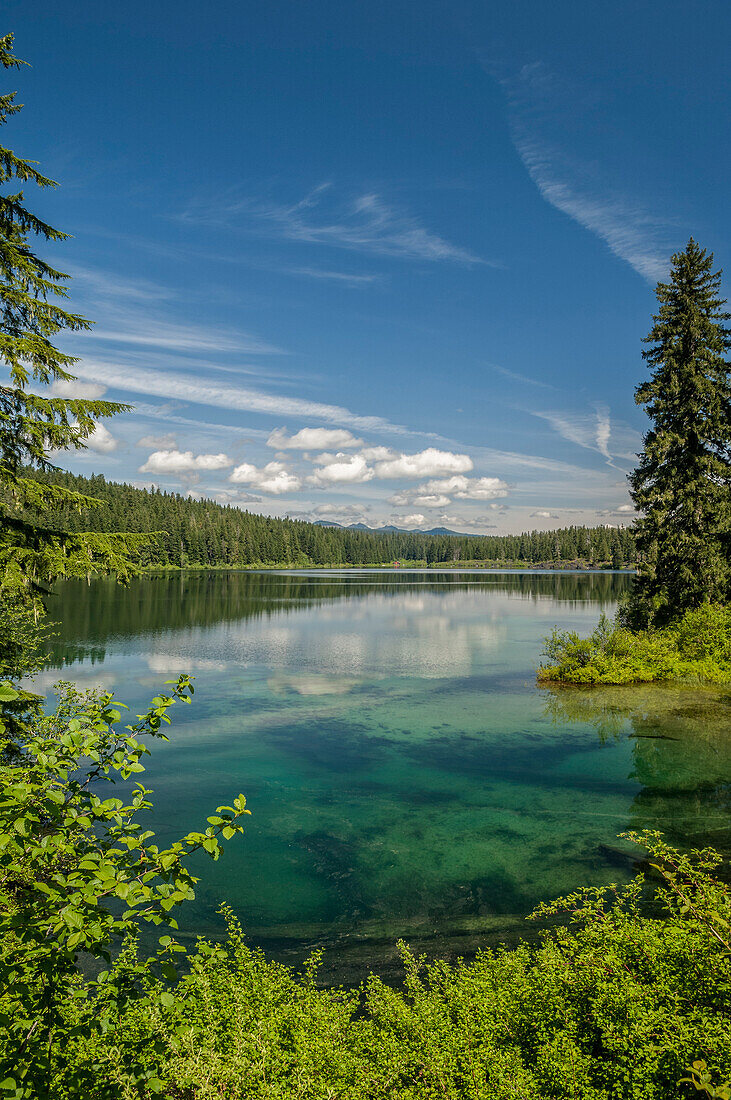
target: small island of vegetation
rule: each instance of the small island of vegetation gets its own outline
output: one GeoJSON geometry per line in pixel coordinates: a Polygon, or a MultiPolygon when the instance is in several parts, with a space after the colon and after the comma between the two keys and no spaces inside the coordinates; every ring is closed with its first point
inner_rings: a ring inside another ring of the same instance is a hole
{"type": "Polygon", "coordinates": [[[713,258],[691,238],[685,250],[673,257],[670,283],[658,283],[657,294],[660,306],[643,355],[653,371],[650,379],[637,387],[636,402],[646,406],[653,426],[646,435],[638,466],[630,477],[632,497],[639,514],[633,529],[637,570],[632,591],[613,625],[603,619],[590,637],[582,639],[576,632],[554,631],[546,646],[547,663],[538,674],[545,681],[612,684],[658,681],[702,681],[721,684],[731,681],[731,569],[731,384],[725,355],[731,345],[731,333],[724,323],[730,319],[718,294],[722,272],[713,270],[713,258]]]}

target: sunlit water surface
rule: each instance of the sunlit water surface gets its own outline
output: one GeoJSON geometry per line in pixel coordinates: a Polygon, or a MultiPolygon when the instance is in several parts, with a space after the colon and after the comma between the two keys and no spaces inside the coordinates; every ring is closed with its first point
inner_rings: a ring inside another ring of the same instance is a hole
{"type": "Polygon", "coordinates": [[[252,940],[280,958],[300,962],[313,947],[323,947],[332,980],[358,978],[368,966],[387,972],[398,936],[430,954],[470,954],[480,945],[526,934],[525,916],[537,903],[584,885],[627,881],[634,870],[629,845],[616,835],[627,828],[658,828],[683,845],[729,847],[731,748],[730,694],[689,689],[636,688],[548,690],[535,685],[543,638],[553,625],[588,632],[602,610],[610,614],[630,579],[625,574],[352,571],[213,573],[143,579],[124,590],[107,581],[63,586],[51,612],[61,623],[53,668],[41,677],[45,689],[62,676],[88,686],[103,684],[137,711],[172,677],[183,671],[196,675],[195,705],[176,708],[169,744],[156,743],[144,779],[154,790],[153,826],[164,843],[202,825],[215,806],[244,791],[252,814],[244,837],[230,841],[219,863],[201,859],[199,896],[179,915],[183,936],[221,934],[219,904],[229,902],[252,940]]]}

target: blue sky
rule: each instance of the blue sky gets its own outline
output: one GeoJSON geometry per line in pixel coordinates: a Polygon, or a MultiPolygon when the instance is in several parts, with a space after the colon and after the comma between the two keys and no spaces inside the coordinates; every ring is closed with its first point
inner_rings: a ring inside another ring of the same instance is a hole
{"type": "Polygon", "coordinates": [[[131,402],[135,412],[106,423],[85,453],[63,457],[68,468],[212,497],[271,514],[481,531],[627,521],[626,480],[647,422],[632,395],[645,370],[640,353],[654,307],[653,285],[691,234],[729,266],[728,178],[731,165],[726,59],[731,9],[723,2],[509,2],[218,3],[205,9],[186,1],[108,5],[9,1],[4,21],[32,68],[3,78],[26,105],[0,138],[60,182],[56,192],[26,195],[32,207],[74,238],[44,254],[73,275],[72,304],[96,322],[93,333],[62,340],[78,356],[82,391],[131,402]]]}

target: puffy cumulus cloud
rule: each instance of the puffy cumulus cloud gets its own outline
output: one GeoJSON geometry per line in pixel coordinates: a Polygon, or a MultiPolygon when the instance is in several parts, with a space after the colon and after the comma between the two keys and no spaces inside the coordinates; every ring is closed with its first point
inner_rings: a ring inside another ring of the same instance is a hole
{"type": "Polygon", "coordinates": [[[87,448],[98,453],[109,453],[117,449],[118,445],[118,441],[102,423],[97,423],[92,432],[84,441],[87,448]]]}
{"type": "Polygon", "coordinates": [[[232,465],[231,459],[223,453],[194,455],[192,451],[182,452],[176,449],[154,451],[149,455],[145,463],[139,467],[139,472],[162,474],[176,474],[200,471],[214,471],[224,469],[232,465]]]}
{"type": "Polygon", "coordinates": [[[375,469],[378,477],[386,479],[428,477],[443,474],[463,473],[472,470],[473,462],[468,455],[439,450],[435,448],[427,448],[426,450],[413,454],[398,454],[377,462],[375,469]]]}
{"type": "Polygon", "coordinates": [[[441,508],[449,506],[453,498],[468,500],[487,501],[507,496],[508,485],[500,479],[491,477],[469,478],[458,474],[447,478],[433,479],[414,489],[408,489],[398,492],[389,498],[390,503],[399,506],[415,505],[420,507],[441,508]]]}
{"type": "Polygon", "coordinates": [[[387,446],[372,446],[362,448],[360,454],[368,461],[384,461],[396,459],[400,456],[400,452],[394,450],[387,446]]]}
{"type": "Polygon", "coordinates": [[[250,485],[258,491],[273,495],[279,495],[289,492],[297,492],[302,486],[301,478],[292,473],[280,462],[273,461],[260,468],[248,463],[243,463],[235,467],[229,477],[229,481],[250,485]]]}
{"type": "Polygon", "coordinates": [[[213,498],[218,503],[235,507],[251,503],[262,503],[262,497],[244,491],[236,490],[221,489],[207,492],[203,495],[213,498]]]}
{"type": "Polygon", "coordinates": [[[293,519],[301,519],[309,522],[326,521],[344,526],[361,523],[367,526],[373,526],[373,520],[369,514],[371,510],[369,505],[324,504],[307,511],[299,512],[288,512],[289,517],[293,519]]]}
{"type": "Polygon", "coordinates": [[[421,513],[410,513],[412,514],[398,515],[392,515],[392,523],[397,526],[414,527],[420,527],[424,525],[426,521],[425,515],[421,513]]]}
{"type": "Polygon", "coordinates": [[[71,399],[97,400],[105,394],[107,387],[102,384],[89,381],[83,381],[75,378],[71,379],[55,379],[50,388],[50,396],[71,399]]]}
{"type": "Polygon", "coordinates": [[[375,476],[373,469],[369,467],[365,459],[360,454],[350,455],[339,452],[335,454],[323,453],[313,460],[320,468],[306,480],[313,486],[324,486],[338,484],[354,484],[369,481],[375,476]]]}
{"type": "Polygon", "coordinates": [[[280,450],[319,450],[325,448],[349,449],[362,446],[363,442],[346,429],[315,428],[304,428],[291,436],[287,436],[287,429],[283,427],[273,430],[267,440],[267,446],[280,450]]]}
{"type": "Polygon", "coordinates": [[[459,475],[448,478],[431,480],[419,488],[418,492],[447,494],[459,499],[490,500],[507,496],[508,488],[507,483],[496,477],[468,478],[459,475]]]}
{"type": "Polygon", "coordinates": [[[633,516],[636,512],[634,505],[630,503],[626,503],[613,508],[598,510],[594,513],[598,516],[617,516],[627,518],[633,516]]]}
{"type": "Polygon", "coordinates": [[[395,494],[388,498],[390,503],[396,506],[403,507],[414,505],[421,507],[434,508],[441,508],[449,506],[451,502],[451,498],[443,494],[433,493],[422,493],[417,490],[404,490],[395,494]]]}
{"type": "Polygon", "coordinates": [[[529,518],[552,519],[557,519],[559,518],[558,514],[551,512],[547,510],[537,510],[529,514],[529,518]]]}
{"type": "MultiPolygon", "coordinates": [[[[438,521],[439,525],[454,529],[461,533],[473,531],[480,533],[488,529],[492,530],[496,529],[497,525],[493,523],[488,523],[484,522],[478,518],[452,514],[448,513],[441,513],[438,517],[438,521]]],[[[431,523],[436,524],[437,518],[432,516],[431,523]]]]}

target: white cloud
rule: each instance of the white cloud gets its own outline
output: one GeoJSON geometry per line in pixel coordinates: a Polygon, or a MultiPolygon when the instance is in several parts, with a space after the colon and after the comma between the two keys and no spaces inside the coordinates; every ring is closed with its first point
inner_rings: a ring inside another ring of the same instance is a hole
{"type": "Polygon", "coordinates": [[[607,460],[611,462],[611,455],[608,448],[611,432],[611,422],[608,408],[604,406],[597,406],[596,413],[597,420],[596,425],[596,443],[599,451],[607,460]]]}
{"type": "Polygon", "coordinates": [[[599,404],[592,414],[580,414],[539,410],[530,410],[532,415],[544,420],[564,439],[586,449],[599,453],[607,460],[608,464],[613,465],[612,456],[609,449],[609,444],[612,428],[609,408],[599,404]]]}
{"type": "Polygon", "coordinates": [[[389,498],[389,502],[397,506],[404,506],[415,505],[420,507],[435,508],[442,508],[451,505],[451,498],[443,494],[435,493],[422,493],[417,490],[404,490],[394,494],[389,498]]]}
{"type": "Polygon", "coordinates": [[[121,297],[130,300],[148,302],[152,300],[170,299],[173,295],[169,287],[160,285],[139,277],[128,279],[115,272],[106,272],[100,269],[75,265],[70,269],[75,283],[79,282],[94,301],[117,302],[121,297]]]}
{"type": "Polygon", "coordinates": [[[86,336],[96,340],[125,344],[152,347],[179,352],[234,352],[246,354],[282,354],[282,350],[264,341],[246,334],[223,329],[164,321],[156,317],[150,318],[140,314],[137,310],[116,310],[110,314],[112,322],[117,321],[117,328],[95,328],[86,336]]]}
{"type": "Polygon", "coordinates": [[[578,96],[561,88],[546,66],[539,62],[523,66],[516,78],[500,80],[509,102],[514,145],[531,178],[546,201],[605,242],[612,253],[625,261],[651,284],[667,276],[669,250],[667,225],[632,201],[606,190],[606,171],[597,178],[590,154],[583,163],[568,151],[576,140],[570,132],[581,112],[578,96]],[[555,134],[552,140],[547,139],[546,132],[555,134]]]}
{"type": "Polygon", "coordinates": [[[372,446],[361,449],[360,454],[368,461],[384,461],[394,459],[399,456],[399,452],[387,446],[372,446]]]}
{"type": "Polygon", "coordinates": [[[472,459],[467,455],[427,448],[426,450],[413,454],[403,454],[378,462],[375,469],[378,477],[387,479],[396,478],[411,478],[426,477],[450,473],[459,473],[471,470],[473,466],[472,459]]]}
{"type": "Polygon", "coordinates": [[[323,518],[335,515],[358,516],[371,510],[369,505],[350,505],[328,504],[317,505],[313,510],[313,514],[323,518]]]}
{"type": "Polygon", "coordinates": [[[194,471],[212,471],[224,469],[232,465],[231,459],[223,453],[194,455],[192,451],[184,451],[174,450],[159,450],[150,454],[144,464],[139,467],[139,472],[162,474],[173,474],[194,471]]]}
{"type": "Polygon", "coordinates": [[[301,478],[287,470],[282,463],[273,461],[260,468],[248,463],[243,463],[234,468],[228,480],[235,483],[249,484],[258,491],[273,495],[280,495],[284,493],[298,491],[302,486],[301,478]]]}
{"type": "Polygon", "coordinates": [[[379,276],[372,274],[352,274],[336,271],[305,267],[306,268],[299,268],[289,269],[288,274],[304,276],[321,280],[327,280],[339,282],[349,286],[359,286],[369,284],[379,279],[379,276]]]}
{"type": "Polygon", "coordinates": [[[614,508],[608,508],[596,511],[596,515],[605,517],[606,516],[610,516],[631,517],[638,513],[633,504],[629,503],[625,503],[614,508]]]}
{"type": "Polygon", "coordinates": [[[183,220],[202,222],[223,222],[229,224],[243,217],[255,220],[272,228],[277,235],[292,241],[321,244],[397,258],[455,262],[471,264],[483,262],[468,250],[452,244],[420,225],[415,218],[389,205],[376,193],[363,193],[344,203],[331,200],[332,192],[329,182],[318,186],[298,202],[290,206],[262,203],[246,199],[230,202],[227,206],[217,203],[217,208],[212,214],[209,202],[190,208],[182,216],[183,220]]]}
{"type": "Polygon", "coordinates": [[[505,497],[508,492],[508,485],[500,479],[494,477],[468,478],[463,475],[455,475],[448,478],[431,480],[414,489],[403,490],[389,498],[391,503],[402,506],[408,504],[432,508],[449,506],[454,496],[459,499],[487,501],[505,497]]]}
{"type": "Polygon", "coordinates": [[[142,447],[151,448],[154,450],[164,450],[171,451],[177,449],[177,442],[176,438],[171,432],[160,436],[148,435],[141,438],[137,441],[137,445],[142,447]]]}
{"type": "Polygon", "coordinates": [[[316,486],[321,486],[340,483],[361,483],[372,480],[375,475],[373,469],[369,467],[362,455],[350,455],[340,452],[336,454],[323,453],[313,460],[320,468],[307,479],[309,484],[316,486]]]}
{"type": "Polygon", "coordinates": [[[65,380],[57,379],[50,386],[50,396],[61,398],[95,400],[99,399],[105,394],[107,387],[98,383],[76,379],[65,380]]]}
{"type": "Polygon", "coordinates": [[[103,423],[97,423],[92,432],[84,441],[87,448],[98,453],[110,453],[118,448],[118,441],[106,427],[103,423]]]}
{"type": "Polygon", "coordinates": [[[525,384],[551,389],[557,388],[549,383],[543,381],[512,370],[493,363],[487,364],[491,369],[512,380],[525,384]]]}
{"type": "Polygon", "coordinates": [[[424,525],[426,521],[425,514],[417,513],[402,515],[393,515],[392,520],[394,525],[409,527],[420,527],[424,525]]]}
{"type": "Polygon", "coordinates": [[[538,510],[530,513],[530,518],[553,519],[557,519],[560,517],[558,515],[549,511],[545,510],[538,510]]]}
{"type": "Polygon", "coordinates": [[[257,503],[262,503],[262,497],[241,491],[223,489],[210,491],[206,495],[211,497],[221,504],[237,507],[244,504],[257,503]]]}
{"type": "Polygon", "coordinates": [[[508,486],[503,480],[495,477],[469,478],[457,475],[450,478],[431,480],[418,489],[427,493],[442,493],[452,495],[460,499],[491,500],[507,496],[508,486]]]}
{"type": "Polygon", "coordinates": [[[373,522],[369,514],[371,509],[370,505],[340,504],[327,503],[319,505],[309,511],[293,513],[289,512],[290,518],[305,520],[309,522],[324,520],[335,522],[344,525],[359,523],[372,526],[373,522]]]}
{"type": "Polygon", "coordinates": [[[346,429],[314,428],[310,427],[304,428],[291,436],[287,436],[287,431],[285,427],[274,429],[267,440],[267,446],[280,450],[318,450],[330,448],[346,449],[360,447],[363,442],[346,429]]]}
{"type": "Polygon", "coordinates": [[[117,389],[161,396],[168,399],[172,396],[179,400],[229,409],[321,420],[349,425],[359,430],[381,431],[399,435],[415,435],[408,429],[376,416],[359,416],[344,408],[303,399],[268,393],[236,385],[229,385],[178,372],[149,369],[140,369],[120,363],[85,360],[76,367],[80,375],[101,379],[117,389]]]}

